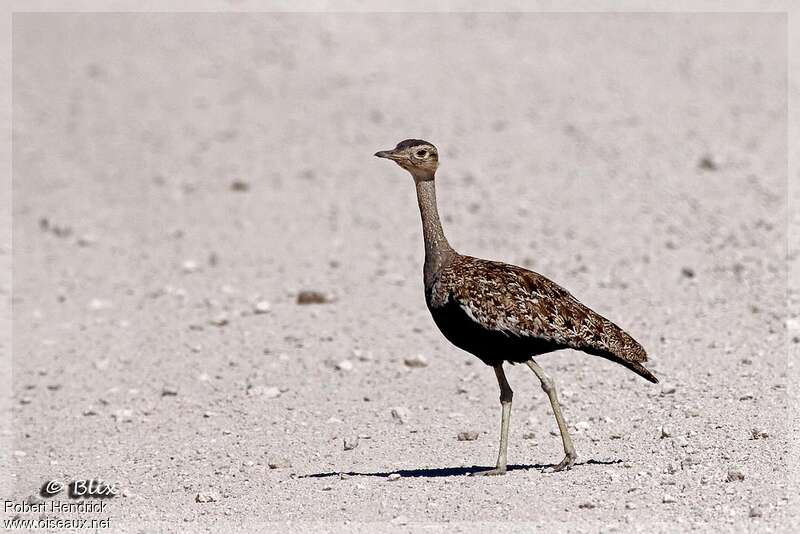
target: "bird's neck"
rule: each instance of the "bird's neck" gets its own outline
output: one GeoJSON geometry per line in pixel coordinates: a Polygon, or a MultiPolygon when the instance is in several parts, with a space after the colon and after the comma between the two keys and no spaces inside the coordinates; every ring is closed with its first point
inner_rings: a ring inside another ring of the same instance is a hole
{"type": "Polygon", "coordinates": [[[449,244],[444,234],[438,212],[436,198],[435,183],[433,179],[420,180],[415,180],[418,202],[422,220],[425,250],[424,279],[426,288],[432,284],[436,273],[440,270],[451,260],[455,253],[449,244]]]}

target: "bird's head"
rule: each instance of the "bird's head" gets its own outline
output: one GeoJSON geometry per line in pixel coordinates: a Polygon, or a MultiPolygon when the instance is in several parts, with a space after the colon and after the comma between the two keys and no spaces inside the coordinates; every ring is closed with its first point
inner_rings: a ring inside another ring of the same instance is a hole
{"type": "Polygon", "coordinates": [[[411,173],[415,180],[421,181],[428,180],[433,180],[438,166],[438,152],[435,146],[429,142],[417,139],[408,139],[398,143],[394,149],[376,152],[374,156],[392,160],[411,173]]]}

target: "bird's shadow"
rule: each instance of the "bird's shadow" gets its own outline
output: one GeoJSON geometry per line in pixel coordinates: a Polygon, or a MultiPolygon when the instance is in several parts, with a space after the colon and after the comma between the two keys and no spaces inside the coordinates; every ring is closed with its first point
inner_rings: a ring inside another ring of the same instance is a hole
{"type": "MultiPolygon", "coordinates": [[[[453,467],[409,469],[379,472],[327,472],[299,475],[295,478],[321,478],[345,476],[360,476],[385,478],[392,474],[398,474],[403,478],[430,478],[449,477],[470,475],[491,469],[486,466],[472,466],[470,467],[453,467]]],[[[507,471],[515,471],[542,470],[554,466],[550,464],[516,464],[507,466],[507,471]]],[[[587,465],[609,465],[622,463],[622,459],[608,460],[598,460],[590,459],[583,462],[576,462],[572,468],[587,465]]]]}

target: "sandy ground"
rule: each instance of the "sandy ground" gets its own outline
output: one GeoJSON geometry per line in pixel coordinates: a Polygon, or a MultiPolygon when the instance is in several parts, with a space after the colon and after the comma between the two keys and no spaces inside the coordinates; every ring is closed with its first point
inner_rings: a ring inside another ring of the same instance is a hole
{"type": "Polygon", "coordinates": [[[538,525],[552,531],[791,531],[786,472],[789,455],[786,351],[786,25],[781,15],[263,15],[16,15],[14,21],[14,293],[12,481],[6,497],[19,503],[49,480],[100,478],[118,486],[104,514],[50,514],[59,517],[111,517],[112,531],[140,532],[222,531],[232,528],[334,531],[417,530],[508,531],[538,525]],[[423,302],[421,232],[411,179],[372,153],[407,137],[425,137],[440,147],[439,204],[451,244],[464,253],[525,265],[565,285],[583,301],[623,326],[645,345],[663,385],[654,386],[607,361],[568,350],[539,359],[557,382],[581,461],[571,472],[541,473],[562,455],[552,413],[531,372],[520,366],[507,372],[515,395],[509,455],[514,468],[505,478],[465,476],[495,460],[500,408],[493,372],[448,344],[435,329],[423,302]],[[319,290],[331,299],[325,304],[297,305],[300,290],[319,290]],[[427,367],[410,367],[403,362],[422,353],[427,367]],[[463,430],[479,432],[477,441],[457,441],[463,430]]]}

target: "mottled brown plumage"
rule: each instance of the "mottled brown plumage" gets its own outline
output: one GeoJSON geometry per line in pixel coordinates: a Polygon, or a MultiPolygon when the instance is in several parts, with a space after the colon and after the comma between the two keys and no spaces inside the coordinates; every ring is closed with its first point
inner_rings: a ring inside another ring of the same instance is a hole
{"type": "Polygon", "coordinates": [[[647,360],[645,351],[640,344],[616,325],[584,305],[565,289],[540,274],[513,265],[456,254],[436,275],[430,287],[426,287],[426,300],[434,319],[447,338],[457,346],[474,354],[489,366],[504,361],[522,363],[534,356],[560,349],[569,348],[600,356],[624,365],[652,382],[658,381],[641,363],[647,360]],[[470,336],[462,328],[473,328],[477,332],[470,336]],[[458,331],[450,327],[454,321],[461,327],[458,331]]]}
{"type": "Polygon", "coordinates": [[[651,382],[658,382],[657,378],[641,364],[647,360],[644,348],[619,327],[584,305],[566,290],[540,274],[513,265],[461,255],[452,249],[444,235],[438,213],[434,182],[439,159],[437,149],[425,140],[409,139],[399,143],[393,150],[377,152],[376,156],[393,160],[413,175],[422,220],[425,254],[423,271],[426,301],[434,321],[446,338],[458,347],[473,354],[494,368],[500,389],[502,409],[500,449],[496,468],[484,474],[503,474],[506,470],[508,430],[513,393],[503,372],[503,362],[526,363],[537,376],[551,403],[561,434],[566,457],[554,469],[571,468],[577,456],[559,405],[554,383],[532,357],[561,349],[569,348],[600,356],[625,366],[651,382]]]}

